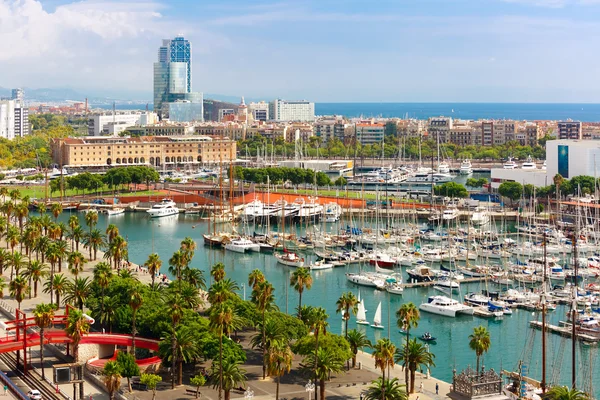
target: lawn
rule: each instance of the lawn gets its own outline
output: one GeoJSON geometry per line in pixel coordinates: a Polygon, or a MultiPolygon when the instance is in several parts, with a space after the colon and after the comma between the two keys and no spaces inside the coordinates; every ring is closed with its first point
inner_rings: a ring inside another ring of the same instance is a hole
{"type": "MultiPolygon", "coordinates": [[[[120,196],[118,197],[139,196],[150,196],[163,194],[165,192],[158,190],[141,190],[137,191],[129,190],[124,190],[116,193],[107,187],[105,187],[100,189],[97,193],[95,191],[91,192],[85,192],[86,195],[105,197],[120,196]]],[[[22,196],[28,196],[32,199],[40,199],[45,197],[45,187],[39,185],[35,186],[31,185],[20,185],[16,186],[6,186],[10,190],[16,189],[20,191],[22,196]]],[[[65,197],[78,196],[85,194],[81,191],[78,191],[71,189],[65,189],[65,197]]],[[[59,192],[54,192],[52,195],[49,190],[49,198],[53,198],[55,199],[60,198],[59,192]]]]}

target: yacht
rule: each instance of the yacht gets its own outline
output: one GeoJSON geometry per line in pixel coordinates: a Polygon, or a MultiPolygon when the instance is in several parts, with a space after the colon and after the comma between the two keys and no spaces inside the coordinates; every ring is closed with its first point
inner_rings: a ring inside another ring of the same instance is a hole
{"type": "Polygon", "coordinates": [[[487,211],[483,208],[477,208],[474,212],[471,218],[471,224],[474,226],[479,226],[488,224],[490,221],[490,217],[487,211]]]}
{"type": "Polygon", "coordinates": [[[165,198],[161,200],[161,202],[152,206],[152,208],[148,209],[147,212],[152,218],[158,217],[162,217],[172,215],[179,214],[179,210],[176,206],[176,203],[170,199],[165,198]]]}
{"type": "Polygon", "coordinates": [[[342,208],[339,204],[334,202],[329,202],[325,208],[324,213],[326,220],[327,223],[330,223],[337,222],[342,214],[342,208]]]}
{"type": "Polygon", "coordinates": [[[304,258],[300,258],[296,253],[290,252],[286,252],[282,254],[278,254],[280,253],[274,255],[276,258],[278,263],[288,266],[293,267],[304,267],[304,258]]]}
{"type": "Polygon", "coordinates": [[[467,175],[472,174],[473,171],[471,162],[467,159],[466,159],[462,161],[459,172],[460,172],[461,175],[467,175]]]}
{"type": "Polygon", "coordinates": [[[318,198],[314,197],[309,197],[309,203],[303,203],[300,208],[298,214],[298,218],[319,218],[323,211],[323,206],[317,202],[318,198]]]}
{"type": "Polygon", "coordinates": [[[252,242],[248,239],[244,238],[239,239],[233,240],[225,245],[225,249],[228,250],[240,253],[251,252],[260,252],[260,245],[252,242]]]}
{"type": "Polygon", "coordinates": [[[504,163],[503,168],[506,169],[516,169],[518,166],[515,161],[511,158],[510,157],[506,163],[504,163]]]}
{"type": "Polygon", "coordinates": [[[276,210],[273,215],[281,218],[282,216],[286,219],[290,219],[297,216],[300,208],[304,203],[303,199],[296,199],[295,203],[289,204],[283,199],[275,202],[273,206],[276,210]]]}
{"type": "Polygon", "coordinates": [[[528,156],[525,162],[522,164],[521,169],[526,170],[538,169],[537,168],[537,167],[531,156],[528,156]]]}
{"type": "Polygon", "coordinates": [[[124,214],[125,210],[125,209],[120,207],[116,207],[111,209],[106,209],[105,211],[108,216],[112,216],[124,214]]]}
{"type": "Polygon", "coordinates": [[[442,216],[442,220],[447,221],[452,221],[456,219],[459,215],[459,210],[456,208],[448,208],[443,212],[442,216]]]}
{"type": "Polygon", "coordinates": [[[243,212],[243,219],[246,220],[251,221],[264,215],[264,211],[263,204],[260,200],[255,199],[255,200],[247,204],[243,212]]]}
{"type": "Polygon", "coordinates": [[[464,305],[453,299],[445,296],[430,296],[427,303],[422,303],[419,308],[422,311],[440,315],[450,317],[456,317],[456,314],[460,314],[473,315],[474,308],[466,305],[464,305]]]}
{"type": "Polygon", "coordinates": [[[442,174],[449,174],[450,172],[450,167],[447,163],[443,162],[438,165],[438,172],[442,174]]]}
{"type": "Polygon", "coordinates": [[[411,183],[420,182],[426,182],[443,183],[452,181],[454,176],[448,173],[436,172],[432,171],[426,172],[421,171],[413,174],[406,181],[411,183]]]}
{"type": "Polygon", "coordinates": [[[412,269],[406,270],[410,280],[414,282],[432,282],[436,277],[432,270],[427,266],[421,265],[412,269]]]}

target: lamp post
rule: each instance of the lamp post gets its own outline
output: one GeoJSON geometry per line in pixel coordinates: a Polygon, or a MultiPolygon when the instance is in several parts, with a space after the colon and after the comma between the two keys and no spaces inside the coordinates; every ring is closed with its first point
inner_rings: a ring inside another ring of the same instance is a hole
{"type": "Polygon", "coordinates": [[[305,389],[308,394],[308,396],[309,400],[311,400],[311,397],[315,390],[315,385],[310,379],[306,385],[305,384],[305,389]]]}
{"type": "MultiPolygon", "coordinates": [[[[428,362],[427,367],[427,373],[426,378],[429,379],[430,379],[430,366],[428,362]]],[[[426,344],[426,350],[429,354],[429,344],[426,344]]]]}
{"type": "Polygon", "coordinates": [[[244,398],[249,400],[253,399],[254,395],[254,391],[249,387],[248,388],[244,393],[244,398]]]}
{"type": "Polygon", "coordinates": [[[245,284],[241,283],[243,284],[241,285],[243,290],[243,300],[246,301],[246,289],[245,284]]]}

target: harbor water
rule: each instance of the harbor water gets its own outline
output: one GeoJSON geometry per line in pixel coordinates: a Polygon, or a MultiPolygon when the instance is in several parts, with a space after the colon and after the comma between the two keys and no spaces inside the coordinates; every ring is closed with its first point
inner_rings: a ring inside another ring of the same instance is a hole
{"type": "MultiPolygon", "coordinates": [[[[241,285],[240,296],[250,297],[250,291],[247,287],[247,275],[254,269],[260,269],[275,287],[277,304],[281,311],[294,313],[298,303],[298,295],[289,285],[289,278],[293,269],[276,263],[274,255],[261,253],[241,254],[203,246],[202,234],[208,231],[208,221],[203,221],[196,215],[181,215],[151,219],[144,213],[126,213],[118,216],[108,217],[103,214],[99,215],[98,228],[104,231],[109,223],[115,224],[129,243],[129,260],[142,265],[150,253],[157,252],[163,261],[162,273],[167,273],[168,259],[179,247],[181,240],[189,236],[199,243],[191,267],[201,269],[210,284],[210,267],[217,262],[224,262],[227,276],[235,280],[241,285]]],[[[482,363],[487,368],[516,370],[520,361],[526,366],[532,379],[541,379],[541,332],[530,327],[529,321],[540,320],[541,314],[515,308],[513,315],[507,315],[500,319],[485,319],[473,316],[450,318],[424,313],[411,335],[419,336],[427,331],[438,340],[429,346],[435,357],[435,366],[431,366],[431,373],[434,377],[451,382],[453,370],[459,371],[470,365],[475,368],[476,358],[474,352],[469,349],[469,336],[475,326],[483,325],[490,330],[492,344],[489,352],[484,355],[482,363]]],[[[398,347],[407,339],[396,326],[395,313],[402,303],[411,302],[418,305],[426,301],[429,295],[438,294],[431,287],[405,288],[403,296],[391,295],[386,292],[364,287],[360,288],[346,281],[345,272],[358,272],[360,266],[354,265],[330,270],[313,271],[313,286],[303,297],[304,304],[326,307],[329,317],[329,331],[342,334],[343,324],[341,314],[336,314],[336,301],[343,292],[352,291],[356,295],[360,294],[367,310],[367,319],[371,322],[377,306],[381,301],[383,330],[376,330],[368,326],[357,325],[353,316],[349,324],[350,328],[362,329],[372,341],[389,336],[398,347]]],[[[571,374],[571,339],[548,333],[547,381],[551,384],[570,384],[571,374]]],[[[578,386],[584,390],[589,390],[590,382],[600,382],[600,373],[596,365],[598,360],[597,345],[585,345],[577,343],[577,360],[578,386]]],[[[548,314],[549,323],[557,325],[559,321],[566,320],[567,306],[559,305],[557,309],[548,314]]],[[[461,285],[461,296],[470,291],[485,289],[485,283],[469,283],[461,285]]],[[[311,251],[303,254],[307,263],[317,258],[311,251]]],[[[66,221],[69,216],[66,212],[60,218],[66,221]]],[[[600,387],[599,383],[593,390],[598,395],[600,387]]],[[[79,213],[82,226],[85,214],[79,213]]],[[[335,229],[335,224],[329,224],[328,230],[335,229]]],[[[499,290],[490,283],[489,290],[499,290]]],[[[362,269],[372,270],[368,263],[362,269]]],[[[405,282],[408,275],[403,271],[405,282]]]]}

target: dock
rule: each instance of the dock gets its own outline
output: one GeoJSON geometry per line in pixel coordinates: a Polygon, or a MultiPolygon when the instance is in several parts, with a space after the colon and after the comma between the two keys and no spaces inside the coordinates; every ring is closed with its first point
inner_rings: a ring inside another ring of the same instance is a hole
{"type": "MultiPolygon", "coordinates": [[[[423,287],[434,286],[439,283],[435,279],[434,281],[422,282],[404,283],[402,286],[405,288],[423,287]]],[[[483,277],[474,277],[470,278],[466,278],[461,280],[456,280],[454,281],[460,284],[463,283],[480,282],[485,280],[487,278],[483,277]]]]}
{"type": "MultiPolygon", "coordinates": [[[[572,329],[570,325],[565,323],[564,326],[559,326],[548,324],[546,324],[546,330],[553,333],[561,335],[561,336],[570,337],[572,336],[572,329]]],[[[596,336],[580,332],[576,332],[576,337],[580,340],[585,342],[589,342],[596,343],[600,341],[600,335],[596,336]]],[[[530,326],[537,329],[541,329],[542,325],[541,321],[531,321],[530,326]]]]}

